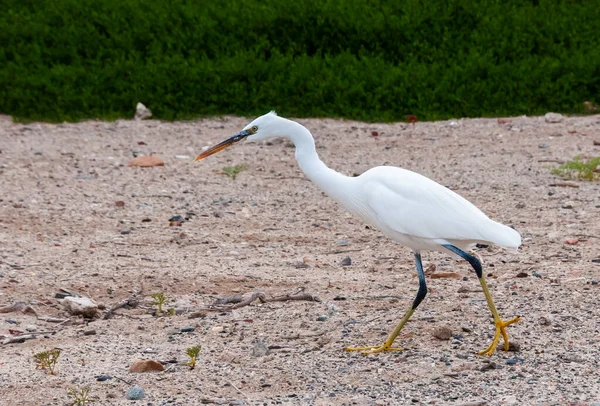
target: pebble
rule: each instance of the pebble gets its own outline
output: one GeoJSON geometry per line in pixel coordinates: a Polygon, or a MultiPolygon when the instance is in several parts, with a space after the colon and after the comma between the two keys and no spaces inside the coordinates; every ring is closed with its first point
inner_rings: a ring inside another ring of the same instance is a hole
{"type": "Polygon", "coordinates": [[[120,231],[120,233],[124,235],[129,234],[130,234],[133,229],[131,228],[125,228],[120,231]]]}
{"type": "Polygon", "coordinates": [[[98,332],[94,329],[90,330],[84,331],[84,336],[96,335],[97,333],[98,332]]]}
{"type": "Polygon", "coordinates": [[[506,362],[508,365],[512,365],[521,364],[524,362],[524,358],[514,357],[516,358],[511,358],[506,360],[506,362]]]}
{"type": "Polygon", "coordinates": [[[332,299],[335,301],[342,301],[347,300],[346,297],[340,296],[336,296],[332,299]]]}
{"type": "Polygon", "coordinates": [[[137,385],[135,385],[129,389],[127,393],[127,399],[132,400],[139,400],[144,398],[145,397],[145,393],[144,389],[137,385]]]}
{"type": "Polygon", "coordinates": [[[33,332],[37,331],[37,326],[33,325],[26,325],[25,324],[24,329],[29,332],[33,332]]]}
{"type": "Polygon", "coordinates": [[[539,148],[544,149],[548,148],[551,146],[547,143],[542,143],[538,145],[539,148]]]}
{"type": "Polygon", "coordinates": [[[340,240],[336,242],[337,245],[342,246],[347,246],[351,245],[351,243],[347,241],[343,240],[340,240]]]}
{"type": "Polygon", "coordinates": [[[152,113],[150,109],[148,109],[145,105],[140,102],[138,102],[136,106],[136,111],[134,117],[135,120],[141,120],[148,119],[152,117],[152,113]]]}
{"type": "Polygon", "coordinates": [[[316,321],[318,321],[322,322],[327,320],[327,316],[325,315],[320,315],[322,316],[317,317],[316,321]]]}
{"type": "Polygon", "coordinates": [[[479,369],[483,372],[490,370],[497,369],[497,366],[495,362],[491,362],[487,363],[479,369]]]}
{"type": "Polygon", "coordinates": [[[96,380],[101,382],[113,379],[113,377],[108,375],[98,375],[97,377],[96,375],[96,380]]]}
{"type": "Polygon", "coordinates": [[[129,372],[134,373],[142,373],[154,371],[164,371],[164,366],[160,362],[153,360],[135,360],[130,367],[129,372]]]}
{"type": "Polygon", "coordinates": [[[592,280],[591,283],[593,285],[598,285],[599,283],[599,281],[597,280],[592,280]]]}
{"type": "Polygon", "coordinates": [[[515,352],[521,351],[520,350],[521,346],[519,342],[515,341],[511,341],[509,342],[508,351],[515,352]]]}
{"type": "Polygon", "coordinates": [[[466,333],[472,332],[472,329],[470,327],[466,326],[461,326],[461,328],[463,332],[468,332],[466,333]]]}
{"type": "Polygon", "coordinates": [[[451,338],[453,334],[451,329],[445,326],[439,326],[434,329],[433,334],[434,337],[441,340],[447,340],[451,338]]]}
{"type": "Polygon", "coordinates": [[[96,314],[98,310],[98,306],[90,299],[86,297],[74,297],[70,296],[63,299],[62,302],[63,306],[68,310],[70,314],[75,315],[81,315],[87,318],[93,318],[96,314]]]}
{"type": "Polygon", "coordinates": [[[174,216],[169,219],[169,222],[184,222],[185,220],[182,216],[178,215],[174,216]]]}
{"type": "Polygon", "coordinates": [[[549,123],[559,123],[563,121],[564,120],[564,116],[561,116],[563,115],[557,113],[549,112],[544,117],[546,122],[549,123]]]}
{"type": "Polygon", "coordinates": [[[352,263],[351,258],[348,256],[344,258],[340,263],[341,266],[350,266],[352,263]]]}
{"type": "Polygon", "coordinates": [[[195,331],[195,327],[187,326],[188,327],[184,327],[179,330],[183,333],[187,332],[191,332],[195,331]]]}
{"type": "Polygon", "coordinates": [[[164,161],[160,158],[156,156],[146,156],[140,155],[131,160],[128,164],[129,167],[135,167],[133,166],[142,167],[148,167],[163,166],[165,165],[164,161]]]}
{"type": "Polygon", "coordinates": [[[539,273],[535,271],[534,272],[533,270],[532,275],[537,278],[542,278],[542,275],[539,273]]]}

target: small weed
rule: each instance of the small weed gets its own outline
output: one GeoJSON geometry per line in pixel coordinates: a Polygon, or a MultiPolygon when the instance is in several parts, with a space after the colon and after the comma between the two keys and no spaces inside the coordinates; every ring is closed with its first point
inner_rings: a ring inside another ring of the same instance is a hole
{"type": "Polygon", "coordinates": [[[564,164],[552,169],[552,173],[567,179],[589,180],[588,181],[600,180],[600,169],[597,168],[600,166],[600,157],[596,157],[585,160],[580,156],[576,156],[573,160],[569,161],[564,164]]]}
{"type": "Polygon", "coordinates": [[[159,314],[163,314],[163,306],[167,301],[167,299],[164,294],[165,293],[159,292],[151,295],[154,300],[152,303],[153,306],[157,306],[157,310],[159,314]]]}
{"type": "Polygon", "coordinates": [[[186,349],[186,353],[190,359],[190,361],[186,364],[191,368],[189,369],[194,369],[196,365],[196,361],[200,351],[201,347],[202,346],[195,346],[186,349]]]}
{"type": "Polygon", "coordinates": [[[34,355],[36,362],[36,369],[47,370],[51,374],[55,374],[55,366],[57,362],[59,356],[61,352],[61,350],[57,348],[54,349],[40,352],[34,355]]]}
{"type": "Polygon", "coordinates": [[[167,312],[169,316],[175,316],[176,313],[176,309],[174,308],[169,308],[167,312]]]}
{"type": "Polygon", "coordinates": [[[69,404],[72,406],[84,406],[88,403],[94,402],[92,401],[89,396],[91,389],[90,385],[80,388],[73,388],[66,394],[70,397],[74,400],[69,404]]]}
{"type": "Polygon", "coordinates": [[[247,166],[244,164],[239,164],[241,165],[236,165],[232,167],[226,167],[222,168],[222,171],[229,177],[233,180],[235,180],[238,174],[243,171],[247,169],[247,166]]]}

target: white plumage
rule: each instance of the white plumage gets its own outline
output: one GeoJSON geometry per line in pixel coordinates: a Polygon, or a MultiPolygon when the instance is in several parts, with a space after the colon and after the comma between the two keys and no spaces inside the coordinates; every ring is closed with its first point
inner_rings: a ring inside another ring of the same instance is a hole
{"type": "Polygon", "coordinates": [[[391,344],[426,294],[425,279],[422,269],[420,250],[435,250],[459,255],[469,262],[475,270],[482,286],[496,325],[496,335],[491,346],[481,353],[492,354],[502,333],[507,351],[508,339],[505,329],[507,325],[517,322],[518,318],[505,322],[500,319],[481,271],[481,265],[475,257],[465,252],[477,243],[493,244],[512,249],[518,248],[521,243],[520,234],[513,229],[490,219],[474,205],[456,193],[430,179],[409,170],[388,166],[375,167],[356,177],[347,177],[329,168],[319,159],[311,133],[299,123],[280,117],[271,112],[254,120],[241,131],[230,138],[199,155],[196,160],[202,159],[246,138],[250,141],[257,141],[274,137],[288,138],[296,147],[295,156],[302,172],[331,197],[353,214],[379,230],[392,239],[412,249],[415,255],[419,277],[419,292],[412,307],[383,345],[348,349],[371,353],[392,350],[391,344]]]}

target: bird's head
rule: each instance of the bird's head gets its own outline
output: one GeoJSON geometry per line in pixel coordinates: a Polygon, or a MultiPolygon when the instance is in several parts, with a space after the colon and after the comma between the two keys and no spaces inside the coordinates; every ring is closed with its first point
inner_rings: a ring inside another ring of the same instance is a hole
{"type": "Polygon", "coordinates": [[[197,156],[196,161],[200,160],[216,153],[228,147],[245,139],[249,141],[259,141],[278,136],[280,135],[277,130],[277,123],[281,120],[274,111],[270,112],[257,118],[243,128],[244,129],[227,139],[203,152],[197,156]]]}

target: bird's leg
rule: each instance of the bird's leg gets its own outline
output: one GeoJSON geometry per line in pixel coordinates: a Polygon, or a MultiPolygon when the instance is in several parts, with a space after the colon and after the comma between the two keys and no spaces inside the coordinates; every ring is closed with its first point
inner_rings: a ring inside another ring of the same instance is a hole
{"type": "Polygon", "coordinates": [[[405,314],[399,323],[386,340],[384,344],[376,346],[356,347],[347,347],[345,351],[359,351],[364,354],[371,354],[386,351],[402,351],[402,348],[396,347],[392,347],[393,343],[418,306],[425,297],[427,292],[426,282],[421,260],[421,256],[419,252],[414,252],[419,282],[419,289],[416,298],[415,298],[411,307],[405,314]]]}
{"type": "Polygon", "coordinates": [[[482,270],[481,262],[476,257],[465,252],[452,245],[448,244],[443,246],[460,256],[471,264],[470,265],[474,268],[483,290],[489,307],[494,319],[496,330],[493,341],[488,348],[478,353],[480,355],[487,355],[491,356],[495,350],[499,342],[500,336],[502,335],[504,342],[504,350],[508,352],[509,344],[508,335],[506,331],[506,327],[511,324],[518,322],[520,318],[516,317],[508,321],[503,321],[500,317],[495,305],[484,276],[482,270]]]}

